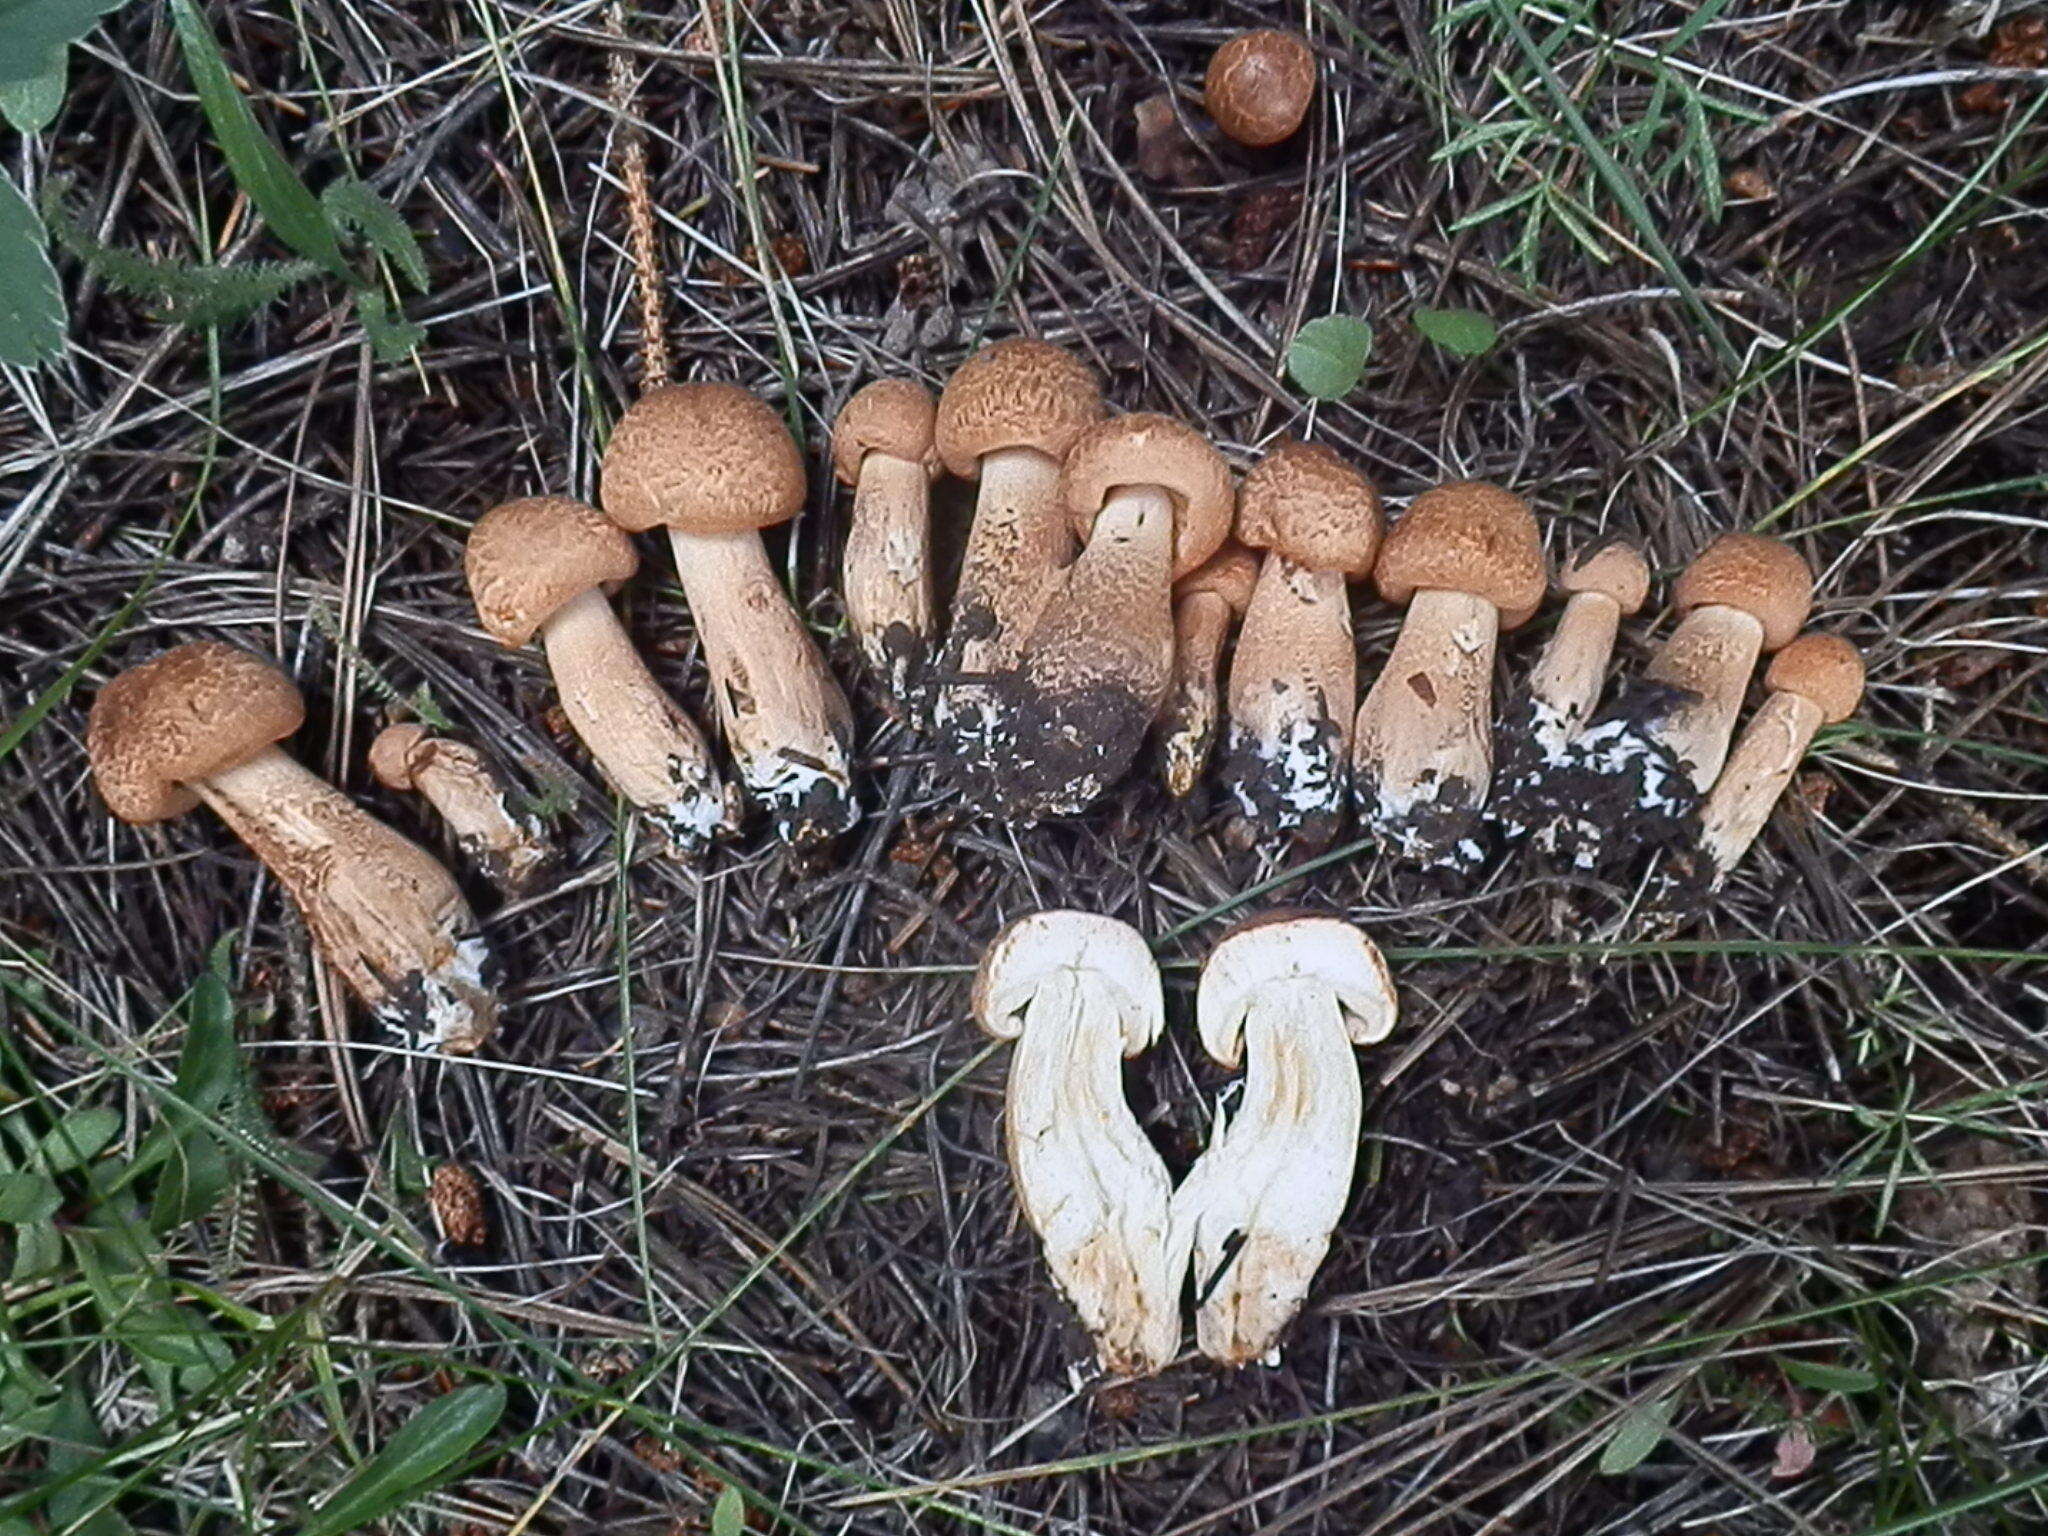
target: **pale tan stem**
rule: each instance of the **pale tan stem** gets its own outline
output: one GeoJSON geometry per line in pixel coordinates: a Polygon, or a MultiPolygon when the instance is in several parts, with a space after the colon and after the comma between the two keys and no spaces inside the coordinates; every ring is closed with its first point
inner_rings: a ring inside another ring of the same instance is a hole
{"type": "Polygon", "coordinates": [[[465,743],[429,736],[413,749],[407,763],[418,790],[450,826],[462,851],[482,864],[492,881],[508,892],[518,893],[547,860],[547,849],[536,824],[511,812],[505,794],[479,752],[465,743]]]}
{"type": "Polygon", "coordinates": [[[1621,605],[1605,592],[1588,591],[1571,594],[1556,629],[1531,672],[1528,687],[1534,710],[1533,727],[1537,745],[1546,758],[1554,758],[1580,733],[1601,695],[1621,616],[1621,605]]]}
{"type": "Polygon", "coordinates": [[[1278,554],[1267,554],[1246,613],[1230,678],[1228,769],[1231,792],[1255,828],[1322,839],[1334,835],[1347,790],[1351,733],[1357,704],[1357,665],[1346,582],[1341,573],[1308,569],[1278,554]]]}
{"type": "Polygon", "coordinates": [[[1059,496],[1060,465],[1053,457],[1032,448],[993,451],[982,459],[976,511],[964,557],[949,630],[947,672],[971,678],[1014,666],[1061,570],[1074,558],[1074,536],[1059,496]]]}
{"type": "Polygon", "coordinates": [[[1218,673],[1221,652],[1234,611],[1225,598],[1211,591],[1195,591],[1180,599],[1174,610],[1175,635],[1173,679],[1164,715],[1165,726],[1161,734],[1163,778],[1170,794],[1183,798],[1191,794],[1211,754],[1218,726],[1218,673]]]}
{"type": "Polygon", "coordinates": [[[669,529],[679,575],[702,640],[718,714],[743,782],[769,810],[784,840],[806,844],[836,836],[851,825],[859,810],[851,792],[849,757],[851,722],[847,704],[816,643],[804,628],[766,555],[759,534],[696,535],[669,529]]]}
{"type": "Polygon", "coordinates": [[[1434,807],[1469,812],[1484,804],[1492,775],[1491,696],[1493,660],[1498,632],[1498,609],[1482,598],[1459,592],[1425,591],[1415,594],[1393,650],[1357,715],[1353,764],[1367,816],[1378,830],[1404,835],[1413,830],[1416,813],[1434,807]]]}
{"type": "Polygon", "coordinates": [[[303,913],[318,949],[377,1016],[450,1052],[474,1051],[495,1027],[498,1002],[484,975],[487,953],[473,916],[450,873],[428,853],[370,815],[274,746],[241,764],[191,786],[275,875],[303,913]]]}
{"type": "Polygon", "coordinates": [[[1676,706],[1647,725],[1645,730],[1684,763],[1696,788],[1704,792],[1712,786],[1726,758],[1729,741],[1764,640],[1763,624],[1749,613],[1730,607],[1708,604],[1687,614],[1644,671],[1645,678],[1680,691],[1684,696],[1676,706]]]}
{"type": "Polygon", "coordinates": [[[651,818],[684,853],[702,849],[716,833],[731,830],[737,821],[735,797],[721,781],[701,730],[662,689],[625,633],[605,596],[594,588],[569,601],[542,626],[543,641],[565,714],[611,783],[623,797],[651,818]]]}
{"type": "Polygon", "coordinates": [[[845,603],[851,627],[864,656],[898,701],[905,700],[925,661],[934,632],[929,546],[929,478],[922,465],[879,452],[869,452],[861,462],[843,563],[845,603]]]}
{"type": "Polygon", "coordinates": [[[1712,865],[1716,883],[1735,867],[1754,841],[1796,771],[1824,718],[1820,706],[1800,693],[1774,692],[1744,728],[1702,808],[1702,845],[1712,865]]]}

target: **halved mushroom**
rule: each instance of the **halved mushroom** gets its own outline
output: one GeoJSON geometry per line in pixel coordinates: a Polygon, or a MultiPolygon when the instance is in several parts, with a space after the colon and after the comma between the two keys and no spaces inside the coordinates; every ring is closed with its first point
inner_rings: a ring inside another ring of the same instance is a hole
{"type": "Polygon", "coordinates": [[[1252,831],[1322,847],[1334,837],[1342,819],[1349,779],[1350,736],[1358,703],[1356,648],[1346,583],[1371,571],[1382,535],[1381,502],[1369,481],[1330,449],[1288,440],[1270,452],[1248,473],[1239,496],[1238,533],[1245,544],[1268,551],[1241,632],[1229,682],[1225,783],[1252,831]]]}
{"type": "Polygon", "coordinates": [[[744,784],[768,809],[783,840],[800,847],[826,841],[851,828],[860,811],[850,785],[851,721],[846,701],[765,553],[759,530],[788,521],[803,509],[806,483],[802,460],[781,418],[760,398],[729,383],[664,385],[643,395],[623,416],[604,452],[600,495],[608,517],[632,533],[666,526],[684,592],[702,640],[718,715],[744,784]]]}
{"type": "Polygon", "coordinates": [[[1395,1025],[1399,1008],[1384,959],[1360,930],[1335,918],[1279,916],[1247,923],[1220,941],[1202,969],[1196,1002],[1199,1033],[1210,1055],[1229,1068],[1245,1063],[1244,1098],[1232,1118],[1219,1118],[1208,1147],[1195,1163],[1173,1199],[1178,1241],[1191,1245],[1200,1349],[1230,1367],[1277,1359],[1277,1340],[1300,1308],[1348,1199],[1359,1142],[1363,1094],[1353,1047],[1384,1039],[1395,1025]]]}
{"type": "Polygon", "coordinates": [[[1249,147],[1267,147],[1283,141],[1297,131],[1313,99],[1317,75],[1316,59],[1304,38],[1293,32],[1269,29],[1244,32],[1226,41],[1213,55],[1205,76],[1205,105],[1220,130],[1230,138],[1249,147]]]}
{"type": "Polygon", "coordinates": [[[1561,788],[1552,794],[1581,808],[1576,815],[1560,815],[1549,835],[1554,846],[1581,867],[1691,838],[1701,798],[1721,772],[1734,726],[1759,655],[1779,650],[1795,637],[1811,609],[1813,575],[1803,558],[1787,543],[1763,536],[1733,533],[1718,537],[1684,570],[1674,587],[1673,601],[1683,618],[1646,667],[1641,680],[1577,737],[1557,773],[1561,788]]]}
{"type": "Polygon", "coordinates": [[[1861,699],[1865,682],[1864,663],[1853,645],[1837,636],[1810,633],[1794,640],[1775,656],[1764,677],[1769,696],[1739,736],[1702,809],[1701,842],[1716,886],[1735,867],[1761,830],[1819,729],[1849,719],[1861,699]]]}
{"type": "Polygon", "coordinates": [[[1385,845],[1427,867],[1470,868],[1482,857],[1477,824],[1490,787],[1492,764],[1491,713],[1493,663],[1498,635],[1527,621],[1541,602],[1548,571],[1535,519],[1523,500],[1494,485],[1467,481],[1442,485],[1418,496],[1387,536],[1375,567],[1375,583],[1386,601],[1410,605],[1392,653],[1359,710],[1354,737],[1354,789],[1364,818],[1385,845]]]}
{"type": "Polygon", "coordinates": [[[1173,581],[1204,563],[1227,538],[1234,513],[1234,494],[1227,462],[1199,433],[1172,418],[1136,413],[1101,423],[1076,438],[1062,474],[1062,494],[1086,545],[1049,592],[1017,667],[999,679],[995,692],[1000,717],[1015,725],[996,799],[1001,812],[1019,820],[1078,812],[1128,769],[1165,700],[1174,665],[1173,581]]]}
{"type": "Polygon", "coordinates": [[[390,724],[373,742],[367,758],[374,776],[389,789],[422,794],[448,824],[464,854],[480,863],[489,879],[509,895],[520,894],[548,860],[549,851],[539,822],[511,811],[507,795],[479,751],[463,742],[432,735],[424,725],[412,721],[390,724]]]}
{"type": "Polygon", "coordinates": [[[520,649],[539,632],[567,720],[616,791],[653,821],[678,853],[693,854],[738,823],[737,795],[718,775],[702,732],[656,681],[624,631],[605,594],[636,572],[639,559],[627,537],[594,508],[564,497],[534,497],[500,504],[477,521],[468,538],[464,568],[482,628],[503,647],[520,649]]]}
{"type": "Polygon", "coordinates": [[[1041,1239],[1052,1276],[1093,1338],[1103,1369],[1119,1374],[1146,1375],[1164,1368],[1179,1350],[1179,1299],[1188,1250],[1176,1245],[1170,1182],[1164,1163],[1142,1132],[1124,1097],[1121,1062],[1155,1041],[1165,1024],[1160,982],[1152,955],[1134,929],[1109,917],[1075,911],[1046,911],[1010,923],[985,954],[973,985],[976,1021],[994,1037],[1016,1041],[1006,1089],[1006,1144],[1022,1213],[1041,1239]]]}
{"type": "Polygon", "coordinates": [[[1180,799],[1190,795],[1210,757],[1218,727],[1218,676],[1221,653],[1232,623],[1245,613],[1259,575],[1259,559],[1240,544],[1227,543],[1212,558],[1174,584],[1174,661],[1173,680],[1160,731],[1163,776],[1169,793],[1180,799]]]}
{"type": "Polygon", "coordinates": [[[866,660],[883,683],[893,706],[908,709],[922,684],[934,632],[929,529],[929,488],[940,467],[934,440],[935,402],[929,391],[911,380],[883,379],[864,386],[842,409],[834,426],[833,455],[837,476],[854,489],[853,512],[843,557],[843,594],[850,626],[866,660]]]}
{"type": "Polygon", "coordinates": [[[473,915],[450,874],[439,862],[292,760],[274,745],[304,722],[304,700],[290,679],[269,663],[226,643],[199,641],[181,645],[118,675],[102,688],[90,712],[86,748],[100,792],[114,816],[136,825],[181,815],[205,801],[270,870],[297,904],[321,954],[382,1022],[453,1054],[475,1051],[495,1027],[499,1003],[488,977],[489,956],[473,915]]]}
{"type": "Polygon", "coordinates": [[[1513,836],[1534,830],[1537,845],[1554,852],[1557,823],[1583,812],[1557,771],[1568,763],[1568,749],[1583,731],[1602,693],[1620,620],[1639,611],[1648,596],[1650,571],[1641,551],[1625,540],[1609,539],[1591,547],[1565,568],[1557,583],[1568,599],[1556,629],[1530,674],[1524,708],[1509,713],[1491,816],[1513,836]]]}
{"type": "Polygon", "coordinates": [[[932,722],[943,762],[963,798],[980,811],[999,809],[1015,727],[994,695],[993,680],[1016,665],[1049,591],[1073,556],[1074,536],[1059,494],[1060,468],[1077,435],[1104,415],[1100,391],[1089,368],[1062,348],[1030,338],[1013,338],[987,345],[956,372],[941,393],[934,432],[941,459],[953,475],[980,484],[949,625],[933,675],[932,722]]]}

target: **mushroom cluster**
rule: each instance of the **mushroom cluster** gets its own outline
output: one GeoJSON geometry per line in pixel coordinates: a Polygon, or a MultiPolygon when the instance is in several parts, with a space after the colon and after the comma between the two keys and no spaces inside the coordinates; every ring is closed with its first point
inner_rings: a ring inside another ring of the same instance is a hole
{"type": "Polygon", "coordinates": [[[1166,1022],[1157,967],[1139,933],[1112,918],[1078,911],[1047,911],[1012,922],[986,951],[973,987],[975,1019],[994,1037],[1015,1042],[1006,1085],[1004,1139],[1020,1206],[1040,1240],[1052,1277],[1093,1339],[1105,1371],[1140,1376],[1166,1369],[1180,1351],[1182,1294],[1193,1269],[1198,1345],[1207,1357],[1232,1367],[1277,1359],[1277,1342],[1304,1302],[1351,1192],[1364,1097],[1352,1048],[1384,1039],[1396,1023],[1396,1000],[1384,960],[1361,931],[1337,919],[1278,914],[1248,923],[1221,940],[1202,969],[1197,999],[1199,1037],[1219,1063],[1245,1071],[1243,1098],[1232,1115],[1218,1114],[1210,1144],[1177,1188],[1125,1098],[1121,1065],[1158,1041],[1166,1022]]]}

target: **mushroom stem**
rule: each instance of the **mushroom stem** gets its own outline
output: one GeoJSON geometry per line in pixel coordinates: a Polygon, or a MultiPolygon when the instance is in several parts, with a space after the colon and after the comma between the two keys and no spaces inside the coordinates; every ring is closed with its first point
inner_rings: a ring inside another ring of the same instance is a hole
{"type": "Polygon", "coordinates": [[[1049,1268],[1092,1336],[1105,1369],[1122,1374],[1147,1374],[1161,1369],[1174,1358],[1179,1340],[1178,1298],[1186,1248],[1175,1255],[1166,1171],[1124,1100],[1121,1063],[1124,1029],[1115,1007],[1077,970],[1048,977],[1026,1006],[1006,1092],[1006,1138],[1017,1189],[1028,1220],[1041,1237],[1049,1268]]]}
{"type": "Polygon", "coordinates": [[[1821,706],[1798,692],[1774,692],[1746,725],[1703,807],[1701,840],[1716,885],[1733,869],[1757,837],[1825,719],[1821,706]]]}
{"type": "Polygon", "coordinates": [[[566,716],[618,792],[655,821],[681,851],[694,851],[737,824],[737,804],[730,788],[721,784],[702,733],[654,679],[602,593],[594,587],[569,600],[541,625],[543,642],[566,716]]]}
{"type": "Polygon", "coordinates": [[[1123,486],[1106,497],[1084,550],[1056,581],[1027,642],[1022,663],[1000,686],[1015,694],[1006,711],[1017,723],[1014,751],[1018,783],[1034,786],[1036,792],[1017,801],[1017,815],[1074,814],[1093,801],[1128,768],[1166,697],[1174,665],[1171,601],[1174,513],[1171,495],[1157,486],[1123,486]]]}
{"type": "Polygon", "coordinates": [[[1714,782],[1726,759],[1729,740],[1765,639],[1764,625],[1753,615],[1731,606],[1707,605],[1689,611],[1645,670],[1645,679],[1674,689],[1683,697],[1645,729],[1684,764],[1695,788],[1704,793],[1714,782]]]}
{"type": "Polygon", "coordinates": [[[503,790],[479,751],[463,742],[429,735],[416,724],[390,726],[371,751],[372,771],[392,788],[413,788],[429,802],[449,826],[462,852],[482,865],[491,881],[509,893],[518,894],[547,862],[548,850],[536,821],[513,814],[503,790]],[[399,754],[397,762],[380,762],[379,748],[399,754]]]}
{"type": "Polygon", "coordinates": [[[744,783],[767,805],[785,839],[796,843],[828,839],[852,825],[858,809],[850,788],[849,750],[850,718],[845,699],[769,563],[758,532],[705,535],[669,528],[677,569],[704,648],[719,717],[744,783]]]}
{"type": "Polygon", "coordinates": [[[1059,575],[1073,557],[1074,537],[1059,496],[1060,463],[1050,455],[1028,446],[994,450],[981,458],[979,493],[953,608],[945,671],[949,679],[973,681],[1013,666],[1059,575]]]}
{"type": "Polygon", "coordinates": [[[1217,729],[1219,661],[1234,611],[1226,599],[1212,591],[1195,591],[1177,601],[1174,612],[1175,641],[1173,674],[1161,737],[1164,779],[1169,793],[1180,799],[1190,795],[1211,753],[1217,729]]]}
{"type": "Polygon", "coordinates": [[[1345,574],[1339,571],[1310,569],[1274,551],[1264,560],[1243,624],[1229,691],[1230,728],[1224,780],[1251,827],[1319,845],[1333,838],[1341,820],[1349,775],[1348,756],[1356,690],[1356,655],[1345,574]]]}
{"type": "Polygon", "coordinates": [[[928,475],[923,465],[882,452],[869,452],[861,461],[844,559],[844,595],[849,621],[870,667],[885,681],[893,700],[907,701],[923,672],[934,629],[928,549],[928,475]]]}
{"type": "Polygon", "coordinates": [[[493,1029],[499,1003],[483,976],[487,957],[475,920],[452,877],[434,857],[366,812],[276,747],[267,747],[238,765],[195,781],[190,785],[274,874],[303,912],[317,947],[378,1016],[397,1027],[413,1029],[444,1051],[473,1052],[493,1029]]]}
{"type": "Polygon", "coordinates": [[[1245,1007],[1238,1046],[1246,1062],[1243,1100],[1194,1165],[1175,1198],[1176,1224],[1192,1251],[1198,1344],[1206,1356],[1232,1366],[1274,1356],[1274,1343],[1301,1306],[1351,1191],[1363,1100],[1357,1064],[1338,998],[1328,982],[1314,976],[1270,978],[1245,1007]]]}
{"type": "Polygon", "coordinates": [[[1570,595],[1557,628],[1529,675],[1532,727],[1537,748],[1546,760],[1555,760],[1567,745],[1579,735],[1600,696],[1622,613],[1621,603],[1605,592],[1583,591],[1570,595]]]}
{"type": "Polygon", "coordinates": [[[1358,712],[1354,736],[1354,781],[1362,808],[1377,832],[1413,855],[1437,854],[1458,862],[1475,862],[1480,852],[1463,823],[1475,817],[1487,797],[1492,765],[1490,726],[1492,672],[1500,611],[1486,599],[1457,591],[1425,590],[1415,594],[1391,655],[1358,712]],[[1429,822],[1436,822],[1454,834],[1447,842],[1429,822]]]}

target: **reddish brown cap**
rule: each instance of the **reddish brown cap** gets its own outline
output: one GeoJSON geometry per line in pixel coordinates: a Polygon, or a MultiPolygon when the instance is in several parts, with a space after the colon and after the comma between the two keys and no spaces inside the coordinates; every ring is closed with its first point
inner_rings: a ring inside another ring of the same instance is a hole
{"type": "Polygon", "coordinates": [[[1386,601],[1403,605],[1419,590],[1459,591],[1486,599],[1500,611],[1500,628],[1508,631],[1526,622],[1539,606],[1547,584],[1547,566],[1535,518],[1525,501],[1504,489],[1484,482],[1461,481],[1438,486],[1418,496],[1385,539],[1374,571],[1375,584],[1386,601]]]}
{"type": "Polygon", "coordinates": [[[917,382],[904,379],[880,379],[865,386],[846,403],[835,422],[832,444],[835,472],[844,484],[856,484],[864,458],[872,451],[925,466],[928,476],[935,478],[940,467],[935,441],[936,402],[930,391],[917,382]]]}
{"type": "Polygon", "coordinates": [[[807,483],[801,457],[781,417],[760,397],[729,383],[665,385],[644,394],[623,416],[606,447],[601,474],[601,501],[608,517],[633,533],[664,525],[689,534],[712,536],[753,531],[789,520],[803,508],[807,483]]]}
{"type": "Polygon", "coordinates": [[[473,526],[465,549],[465,570],[479,619],[486,632],[507,648],[523,647],[542,624],[567,602],[589,590],[622,582],[636,571],[640,560],[628,536],[596,509],[569,498],[546,496],[509,501],[491,509],[473,526]]]}
{"type": "Polygon", "coordinates": [[[1205,105],[1219,128],[1233,140],[1251,147],[1271,146],[1289,137],[1299,127],[1313,98],[1317,73],[1316,59],[1305,40],[1293,32],[1265,29],[1242,33],[1223,44],[1212,58],[1204,80],[1205,105]]]}
{"type": "Polygon", "coordinates": [[[1609,539],[1583,551],[1566,566],[1559,578],[1559,586],[1566,594],[1599,593],[1613,600],[1624,615],[1632,615],[1641,609],[1647,599],[1650,579],[1649,568],[1640,550],[1630,542],[1619,539],[1609,539]]]}
{"type": "Polygon", "coordinates": [[[1813,580],[1808,564],[1790,545],[1771,537],[1731,532],[1714,539],[1680,575],[1673,589],[1674,603],[1682,613],[1704,606],[1730,606],[1755,617],[1764,628],[1764,650],[1773,652],[1791,642],[1811,611],[1813,580]]]}
{"type": "Polygon", "coordinates": [[[241,764],[299,728],[304,718],[304,702],[294,683],[272,664],[234,646],[212,641],[184,643],[118,675],[100,690],[89,715],[87,753],[102,796],[115,816],[137,825],[182,814],[198,805],[198,796],[185,786],[241,764]]]}
{"type": "Polygon", "coordinates": [[[1229,464],[1207,439],[1178,419],[1150,413],[1133,413],[1104,421],[1082,432],[1069,450],[1062,477],[1062,491],[1078,535],[1085,540],[1105,499],[1119,487],[1155,486],[1167,491],[1175,506],[1174,577],[1178,579],[1206,561],[1229,535],[1236,511],[1229,464]]]}
{"type": "Polygon", "coordinates": [[[1173,591],[1175,601],[1204,592],[1220,597],[1240,616],[1248,609],[1260,569],[1259,558],[1240,543],[1230,541],[1225,543],[1210,559],[1178,580],[1173,591]]]}
{"type": "Polygon", "coordinates": [[[373,775],[386,787],[400,791],[411,791],[416,783],[412,759],[413,755],[428,738],[427,728],[415,722],[401,722],[387,726],[372,742],[368,755],[368,762],[373,775]]]}
{"type": "Polygon", "coordinates": [[[1031,448],[1063,460],[1078,435],[1105,415],[1099,387],[1091,370],[1069,351],[1039,340],[1018,337],[989,344],[961,366],[946,385],[938,403],[935,430],[936,445],[946,468],[961,479],[978,480],[982,455],[1007,448],[1031,448]]]}
{"type": "Polygon", "coordinates": [[[1769,690],[1806,697],[1818,707],[1826,724],[1838,724],[1853,714],[1863,695],[1866,671],[1859,653],[1851,643],[1835,635],[1814,633],[1797,637],[1776,654],[1767,670],[1764,682],[1769,690]]]}
{"type": "Polygon", "coordinates": [[[1239,494],[1238,537],[1249,546],[1269,549],[1308,569],[1361,576],[1372,570],[1384,527],[1380,498],[1371,483],[1340,456],[1325,447],[1289,440],[1272,449],[1249,472],[1239,494]]]}

